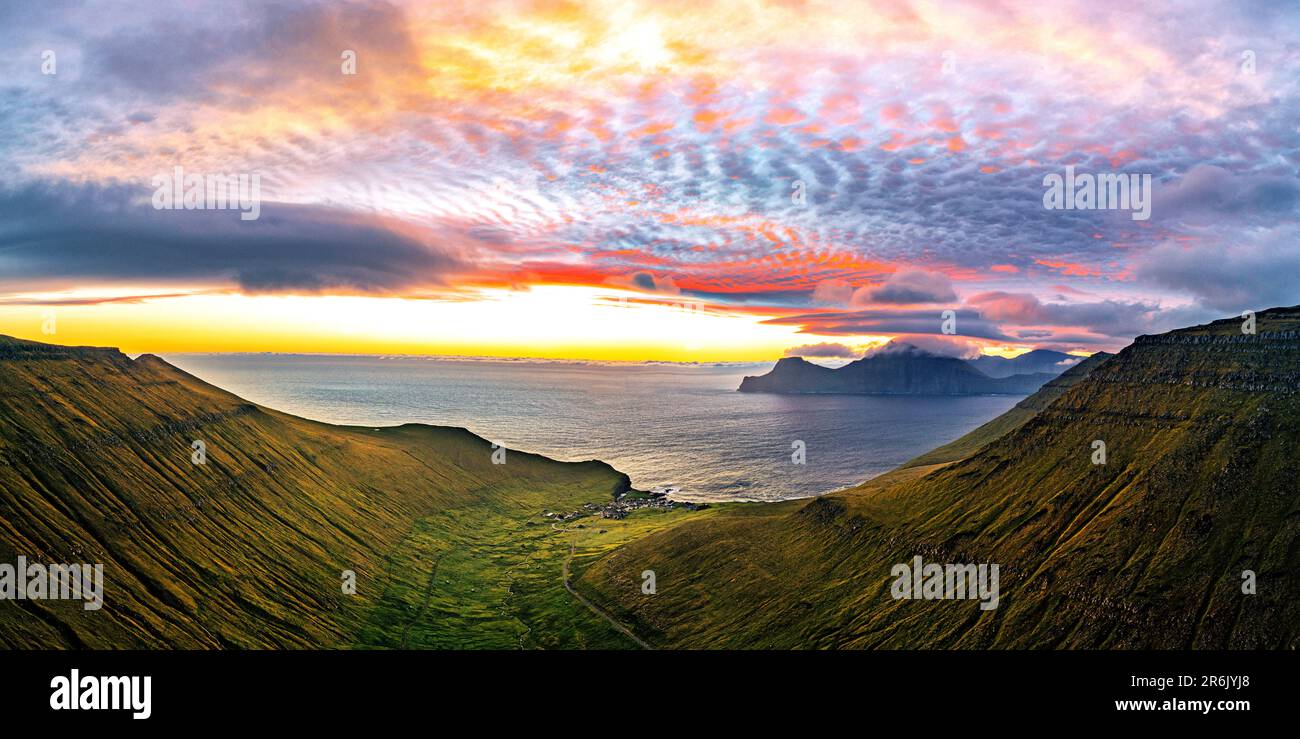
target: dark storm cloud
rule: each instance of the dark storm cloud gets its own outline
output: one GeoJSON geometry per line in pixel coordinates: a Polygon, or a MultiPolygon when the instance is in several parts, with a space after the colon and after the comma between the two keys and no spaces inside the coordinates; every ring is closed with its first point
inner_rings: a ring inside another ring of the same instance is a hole
{"type": "Polygon", "coordinates": [[[381,294],[441,285],[448,273],[464,266],[458,255],[374,219],[324,207],[263,203],[260,220],[242,221],[237,211],[156,210],[149,204],[149,192],[122,186],[90,187],[54,184],[0,192],[0,290],[15,292],[83,287],[88,283],[171,284],[204,287],[234,287],[249,293],[338,291],[381,294]]]}

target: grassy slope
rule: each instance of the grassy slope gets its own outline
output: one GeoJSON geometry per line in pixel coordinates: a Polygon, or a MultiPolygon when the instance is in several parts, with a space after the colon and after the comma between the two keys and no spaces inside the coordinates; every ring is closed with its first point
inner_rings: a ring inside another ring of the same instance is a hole
{"type": "MultiPolygon", "coordinates": [[[[147,355],[134,361],[113,350],[57,347],[0,338],[0,561],[104,562],[106,605],[98,612],[85,612],[78,601],[0,601],[0,647],[151,647],[478,646],[631,646],[631,642],[563,591],[560,574],[572,534],[526,524],[543,510],[567,510],[608,499],[627,479],[602,462],[567,464],[511,450],[504,465],[492,465],[489,443],[465,430],[411,425],[384,429],[327,426],[255,406],[147,355]],[[346,568],[357,572],[358,594],[342,595],[339,574],[346,568]],[[197,438],[207,443],[207,465],[192,465],[190,443],[197,438]]],[[[589,557],[633,531],[650,531],[688,513],[675,511],[660,518],[636,516],[585,537],[578,558],[589,557]]]]}
{"type": "Polygon", "coordinates": [[[595,562],[575,585],[657,645],[681,647],[829,647],[1070,648],[1296,647],[1300,642],[1300,446],[1300,338],[1300,309],[1259,313],[1259,337],[1241,337],[1236,319],[1137,342],[1060,395],[1050,406],[968,458],[922,476],[923,466],[895,484],[879,483],[806,502],[741,507],[634,542],[595,562]],[[904,601],[889,597],[890,567],[919,554],[934,562],[1000,564],[1002,603],[995,611],[979,611],[976,601],[904,601]],[[633,587],[642,568],[658,571],[659,593],[644,597],[633,587]],[[1105,439],[1110,456],[1105,466],[1091,465],[1091,442],[1105,439]],[[1241,594],[1241,573],[1249,568],[1259,575],[1258,595],[1241,594]]]}

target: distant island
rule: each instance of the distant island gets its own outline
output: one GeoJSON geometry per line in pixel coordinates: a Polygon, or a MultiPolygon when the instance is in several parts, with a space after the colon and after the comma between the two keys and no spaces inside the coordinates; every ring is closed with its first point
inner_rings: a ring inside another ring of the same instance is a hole
{"type": "Polygon", "coordinates": [[[1025,360],[996,358],[1001,362],[979,364],[984,358],[968,362],[954,357],[940,356],[905,343],[892,343],[840,368],[831,368],[809,362],[801,357],[784,357],[765,375],[744,377],[739,388],[741,392],[801,394],[940,395],[1031,394],[1057,376],[1078,359],[1062,353],[1042,350],[1025,360]],[[1020,374],[1019,369],[1030,369],[1020,374]]]}

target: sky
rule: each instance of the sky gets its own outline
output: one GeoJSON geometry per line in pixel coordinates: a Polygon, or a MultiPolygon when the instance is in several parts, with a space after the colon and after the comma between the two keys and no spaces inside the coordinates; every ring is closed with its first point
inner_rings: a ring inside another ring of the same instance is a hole
{"type": "Polygon", "coordinates": [[[129,352],[258,351],[452,354],[628,360],[761,361],[788,355],[849,358],[893,338],[959,356],[1050,348],[1079,353],[1123,348],[1134,336],[1300,301],[1300,5],[1271,2],[983,2],[739,0],[596,1],[110,3],[45,1],[0,7],[0,333],[55,343],[113,345],[129,352]],[[1149,176],[1149,211],[1047,207],[1048,180],[1072,173],[1149,176]],[[257,209],[187,209],[159,196],[179,167],[183,175],[258,178],[257,209]]]}

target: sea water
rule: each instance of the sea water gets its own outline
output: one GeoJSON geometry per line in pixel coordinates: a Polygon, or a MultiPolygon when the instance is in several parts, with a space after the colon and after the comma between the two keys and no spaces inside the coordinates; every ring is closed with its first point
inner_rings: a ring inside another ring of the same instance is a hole
{"type": "Polygon", "coordinates": [[[743,376],[765,373],[772,365],[573,362],[569,361],[259,354],[180,354],[164,357],[180,368],[255,403],[319,421],[373,427],[413,422],[463,427],[504,446],[568,461],[600,459],[629,475],[637,489],[676,488],[671,497],[688,501],[769,500],[812,496],[861,482],[963,434],[1009,409],[1021,398],[1014,396],[951,397],[753,394],[736,392],[743,376]]]}

